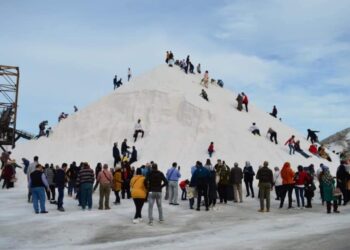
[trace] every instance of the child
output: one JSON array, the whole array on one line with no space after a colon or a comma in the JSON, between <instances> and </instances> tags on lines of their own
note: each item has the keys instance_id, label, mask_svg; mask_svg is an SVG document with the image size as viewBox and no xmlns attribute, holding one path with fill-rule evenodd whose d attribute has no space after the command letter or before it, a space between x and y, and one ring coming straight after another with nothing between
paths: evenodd
<instances>
[{"instance_id":1,"label":"child","mask_svg":"<svg viewBox=\"0 0 350 250\"><path fill-rule=\"evenodd\" d=\"M187 193L186 188L189 184L189 180L188 179L181 181L179 184L180 187L182 191L181 200L187 200Z\"/></svg>"}]
</instances>

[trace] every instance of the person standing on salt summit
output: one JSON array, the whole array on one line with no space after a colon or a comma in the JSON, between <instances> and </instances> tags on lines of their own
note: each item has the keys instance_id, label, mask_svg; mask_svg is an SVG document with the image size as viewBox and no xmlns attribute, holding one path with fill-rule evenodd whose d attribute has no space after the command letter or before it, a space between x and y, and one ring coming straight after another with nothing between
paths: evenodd
<instances>
[{"instance_id":1,"label":"person standing on salt summit","mask_svg":"<svg viewBox=\"0 0 350 250\"><path fill-rule=\"evenodd\" d=\"M171 165L173 166L169 169L168 170L166 176L168 181L169 193L169 204L172 205L180 205L177 203L178 195L178 181L181 176L181 175L178 168L177 167L177 163L175 162Z\"/></svg>"},{"instance_id":2,"label":"person standing on salt summit","mask_svg":"<svg viewBox=\"0 0 350 250\"><path fill-rule=\"evenodd\" d=\"M132 76L132 75L130 67L128 69L128 80L129 82L131 78Z\"/></svg>"}]
</instances>

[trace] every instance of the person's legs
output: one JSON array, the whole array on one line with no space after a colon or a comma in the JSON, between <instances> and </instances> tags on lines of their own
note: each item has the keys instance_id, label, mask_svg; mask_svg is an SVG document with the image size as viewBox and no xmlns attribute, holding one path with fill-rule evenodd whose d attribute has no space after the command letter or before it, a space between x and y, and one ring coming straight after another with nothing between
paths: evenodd
<instances>
[{"instance_id":1,"label":"person's legs","mask_svg":"<svg viewBox=\"0 0 350 250\"><path fill-rule=\"evenodd\" d=\"M99 205L98 209L103 209L103 205L104 193L104 189L102 184L101 183L99 190Z\"/></svg>"},{"instance_id":2,"label":"person's legs","mask_svg":"<svg viewBox=\"0 0 350 250\"><path fill-rule=\"evenodd\" d=\"M32 196L32 201L34 210L37 214L39 211L39 195L38 188L31 188Z\"/></svg>"},{"instance_id":3,"label":"person's legs","mask_svg":"<svg viewBox=\"0 0 350 250\"><path fill-rule=\"evenodd\" d=\"M159 217L159 221L163 221L164 220L163 215L162 204L161 202L162 196L161 192L157 192L156 195L156 201L158 209Z\"/></svg>"},{"instance_id":4,"label":"person's legs","mask_svg":"<svg viewBox=\"0 0 350 250\"><path fill-rule=\"evenodd\" d=\"M234 197L234 202L238 202L238 198L237 191L238 193L237 184L233 184L233 197L234 195L233 199Z\"/></svg>"},{"instance_id":5,"label":"person's legs","mask_svg":"<svg viewBox=\"0 0 350 250\"><path fill-rule=\"evenodd\" d=\"M62 187L58 187L58 201L57 205L58 203L58 208L62 208L63 206L64 190L64 186Z\"/></svg>"},{"instance_id":6,"label":"person's legs","mask_svg":"<svg viewBox=\"0 0 350 250\"><path fill-rule=\"evenodd\" d=\"M330 201L326 201L327 211L327 213L331 213L331 202Z\"/></svg>"},{"instance_id":7,"label":"person's legs","mask_svg":"<svg viewBox=\"0 0 350 250\"><path fill-rule=\"evenodd\" d=\"M179 182L175 181L173 183L173 202L174 204L178 204L178 200L177 202L178 196L178 183Z\"/></svg>"},{"instance_id":8,"label":"person's legs","mask_svg":"<svg viewBox=\"0 0 350 250\"><path fill-rule=\"evenodd\" d=\"M201 186L199 184L197 187L197 210L200 210L201 200L202 193L203 191Z\"/></svg>"},{"instance_id":9,"label":"person's legs","mask_svg":"<svg viewBox=\"0 0 350 250\"><path fill-rule=\"evenodd\" d=\"M224 190L223 195L224 197L223 198L225 203L227 203L227 199L228 189L228 185L224 185L223 188L223 192Z\"/></svg>"},{"instance_id":10,"label":"person's legs","mask_svg":"<svg viewBox=\"0 0 350 250\"><path fill-rule=\"evenodd\" d=\"M287 207L291 208L292 206L292 197L293 189L293 185L289 184L288 187L288 202L289 206Z\"/></svg>"},{"instance_id":11,"label":"person's legs","mask_svg":"<svg viewBox=\"0 0 350 250\"><path fill-rule=\"evenodd\" d=\"M110 208L109 203L110 192L111 190L109 185L107 184L105 188L106 188L105 193L105 209L109 209Z\"/></svg>"},{"instance_id":12,"label":"person's legs","mask_svg":"<svg viewBox=\"0 0 350 250\"><path fill-rule=\"evenodd\" d=\"M82 209L85 209L87 204L87 198L88 190L87 190L88 188L87 183L84 183L80 185L80 189L79 194L80 192L80 198Z\"/></svg>"},{"instance_id":13,"label":"person's legs","mask_svg":"<svg viewBox=\"0 0 350 250\"><path fill-rule=\"evenodd\" d=\"M51 196L51 200L55 200L55 195L56 197L55 193L56 195L55 191L55 187L56 189L55 185L50 185Z\"/></svg>"},{"instance_id":14,"label":"person's legs","mask_svg":"<svg viewBox=\"0 0 350 250\"><path fill-rule=\"evenodd\" d=\"M42 187L37 190L39 190L39 194L40 208L41 212L45 212L46 211L45 204L46 199L45 198L45 188Z\"/></svg>"},{"instance_id":15,"label":"person's legs","mask_svg":"<svg viewBox=\"0 0 350 250\"><path fill-rule=\"evenodd\" d=\"M247 192L246 196L247 198L250 194L249 189L249 182L248 181L244 181L246 189L246 194Z\"/></svg>"},{"instance_id":16,"label":"person's legs","mask_svg":"<svg viewBox=\"0 0 350 250\"><path fill-rule=\"evenodd\" d=\"M303 208L305 206L304 202L305 204L304 195L304 187L303 187L301 189L300 187L300 192L301 204Z\"/></svg>"},{"instance_id":17,"label":"person's legs","mask_svg":"<svg viewBox=\"0 0 350 250\"><path fill-rule=\"evenodd\" d=\"M88 183L87 188L88 186L87 191L87 204L89 209L93 208L92 207L93 202L92 199L93 185L92 183Z\"/></svg>"},{"instance_id":18,"label":"person's legs","mask_svg":"<svg viewBox=\"0 0 350 250\"><path fill-rule=\"evenodd\" d=\"M281 191L280 204L280 208L282 208L284 203L285 198L287 191L286 185L282 185L281 187Z\"/></svg>"},{"instance_id":19,"label":"person's legs","mask_svg":"<svg viewBox=\"0 0 350 250\"><path fill-rule=\"evenodd\" d=\"M243 202L242 195L242 184L237 184L237 189L239 197L240 202Z\"/></svg>"},{"instance_id":20,"label":"person's legs","mask_svg":"<svg viewBox=\"0 0 350 250\"><path fill-rule=\"evenodd\" d=\"M265 190L264 185L262 182L260 185L259 183L260 198L259 196L260 204L260 211L264 211L264 204Z\"/></svg>"},{"instance_id":21,"label":"person's legs","mask_svg":"<svg viewBox=\"0 0 350 250\"><path fill-rule=\"evenodd\" d=\"M254 192L253 185L253 181L250 181L249 183L250 191L251 189L252 198L254 198Z\"/></svg>"},{"instance_id":22,"label":"person's legs","mask_svg":"<svg viewBox=\"0 0 350 250\"><path fill-rule=\"evenodd\" d=\"M168 184L169 188L169 191L168 189L169 195L169 204L173 204L174 202L173 203L174 197L174 190L173 181L169 181L169 186Z\"/></svg>"},{"instance_id":23,"label":"person's legs","mask_svg":"<svg viewBox=\"0 0 350 250\"><path fill-rule=\"evenodd\" d=\"M150 192L148 196L148 201L149 207L148 212L149 222L152 223L153 221L153 208L155 200L155 194L154 192Z\"/></svg>"},{"instance_id":24,"label":"person's legs","mask_svg":"<svg viewBox=\"0 0 350 250\"><path fill-rule=\"evenodd\" d=\"M206 185L204 185L203 189L203 193L204 199L206 209L207 211L209 207L208 194L208 186Z\"/></svg>"},{"instance_id":25,"label":"person's legs","mask_svg":"<svg viewBox=\"0 0 350 250\"><path fill-rule=\"evenodd\" d=\"M269 184L267 184L265 188L265 192L266 204L266 208L268 212L270 209L270 195L271 185Z\"/></svg>"},{"instance_id":26,"label":"person's legs","mask_svg":"<svg viewBox=\"0 0 350 250\"><path fill-rule=\"evenodd\" d=\"M295 191L297 203L297 206L300 207L300 197L299 199L300 193L300 188L299 187L295 187Z\"/></svg>"}]
</instances>

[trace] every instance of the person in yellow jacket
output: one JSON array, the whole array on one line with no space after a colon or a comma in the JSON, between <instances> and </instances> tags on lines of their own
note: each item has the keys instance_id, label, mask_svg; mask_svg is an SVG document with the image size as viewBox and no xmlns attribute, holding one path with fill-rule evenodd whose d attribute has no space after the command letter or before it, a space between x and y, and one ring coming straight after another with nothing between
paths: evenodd
<instances>
[{"instance_id":1,"label":"person in yellow jacket","mask_svg":"<svg viewBox=\"0 0 350 250\"><path fill-rule=\"evenodd\" d=\"M117 167L114 173L113 178L113 188L115 195L116 199L114 203L115 204L117 205L120 204L120 199L119 192L121 191L122 183L123 182L122 179L121 168L119 167Z\"/></svg>"},{"instance_id":2,"label":"person in yellow jacket","mask_svg":"<svg viewBox=\"0 0 350 250\"><path fill-rule=\"evenodd\" d=\"M142 174L142 172L140 168L139 167L136 171L136 175L131 179L130 183L131 191L131 195L133 199L135 205L136 211L134 218L133 223L138 223L142 221L142 216L141 214L142 208L144 204L147 192L147 190L144 183L145 182L145 178Z\"/></svg>"}]
</instances>

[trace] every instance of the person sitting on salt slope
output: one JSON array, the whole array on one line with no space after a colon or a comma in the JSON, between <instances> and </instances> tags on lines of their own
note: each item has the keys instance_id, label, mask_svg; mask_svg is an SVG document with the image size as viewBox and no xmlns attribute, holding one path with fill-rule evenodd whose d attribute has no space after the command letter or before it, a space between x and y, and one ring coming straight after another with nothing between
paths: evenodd
<instances>
[{"instance_id":1,"label":"person sitting on salt slope","mask_svg":"<svg viewBox=\"0 0 350 250\"><path fill-rule=\"evenodd\" d=\"M200 74L201 74L201 67L200 62L197 66L197 73Z\"/></svg>"},{"instance_id":2,"label":"person sitting on salt slope","mask_svg":"<svg viewBox=\"0 0 350 250\"><path fill-rule=\"evenodd\" d=\"M277 118L277 114L278 112L276 107L274 104L272 112L269 114L272 116L276 118Z\"/></svg>"},{"instance_id":3,"label":"person sitting on salt slope","mask_svg":"<svg viewBox=\"0 0 350 250\"><path fill-rule=\"evenodd\" d=\"M292 155L292 153L295 154L295 145L294 147L295 143L295 136L293 135L286 141L285 145L288 145L289 149L290 149L289 154Z\"/></svg>"},{"instance_id":4,"label":"person sitting on salt slope","mask_svg":"<svg viewBox=\"0 0 350 250\"><path fill-rule=\"evenodd\" d=\"M298 139L295 143L294 148L295 146L295 151L299 153L306 158L308 158L311 156L307 154L301 149L300 145L300 141Z\"/></svg>"},{"instance_id":5,"label":"person sitting on salt slope","mask_svg":"<svg viewBox=\"0 0 350 250\"><path fill-rule=\"evenodd\" d=\"M221 87L222 89L224 85L224 84L222 80L220 79L217 80L217 85Z\"/></svg>"},{"instance_id":6,"label":"person sitting on salt slope","mask_svg":"<svg viewBox=\"0 0 350 250\"><path fill-rule=\"evenodd\" d=\"M315 155L318 155L318 149L316 144L311 144L309 148L309 152Z\"/></svg>"},{"instance_id":7,"label":"person sitting on salt slope","mask_svg":"<svg viewBox=\"0 0 350 250\"><path fill-rule=\"evenodd\" d=\"M209 75L208 71L205 71L204 77L203 78L200 83L202 84L200 85L204 85L207 89L208 87L209 79Z\"/></svg>"},{"instance_id":8,"label":"person sitting on salt slope","mask_svg":"<svg viewBox=\"0 0 350 250\"><path fill-rule=\"evenodd\" d=\"M208 96L205 90L203 88L200 95L201 97L202 95L203 99L204 99L209 102Z\"/></svg>"},{"instance_id":9,"label":"person sitting on salt slope","mask_svg":"<svg viewBox=\"0 0 350 250\"><path fill-rule=\"evenodd\" d=\"M260 131L258 127L257 128L256 123L253 123L251 127L249 129L250 132L255 135L259 135L260 137Z\"/></svg>"},{"instance_id":10,"label":"person sitting on salt slope","mask_svg":"<svg viewBox=\"0 0 350 250\"><path fill-rule=\"evenodd\" d=\"M208 152L210 159L212 155L215 151L214 148L214 144L215 143L211 142L208 148Z\"/></svg>"},{"instance_id":11,"label":"person sitting on salt slope","mask_svg":"<svg viewBox=\"0 0 350 250\"><path fill-rule=\"evenodd\" d=\"M277 139L277 132L275 131L271 128L269 128L266 135L267 138L268 134L270 134L270 141L273 142L274 140L275 144L278 144Z\"/></svg>"},{"instance_id":12,"label":"person sitting on salt slope","mask_svg":"<svg viewBox=\"0 0 350 250\"><path fill-rule=\"evenodd\" d=\"M242 95L240 94L239 93L236 99L237 103L237 109L240 111L242 111L243 107L242 105L243 99Z\"/></svg>"},{"instance_id":13,"label":"person sitting on salt slope","mask_svg":"<svg viewBox=\"0 0 350 250\"><path fill-rule=\"evenodd\" d=\"M318 153L320 157L325 159L331 162L332 161L329 155L325 150L325 148L321 145L318 150Z\"/></svg>"},{"instance_id":14,"label":"person sitting on salt slope","mask_svg":"<svg viewBox=\"0 0 350 250\"><path fill-rule=\"evenodd\" d=\"M139 119L137 123L135 125L134 140L135 143L137 140L138 134L141 133L141 138L143 138L144 134L144 130L142 129L141 120Z\"/></svg>"}]
</instances>

